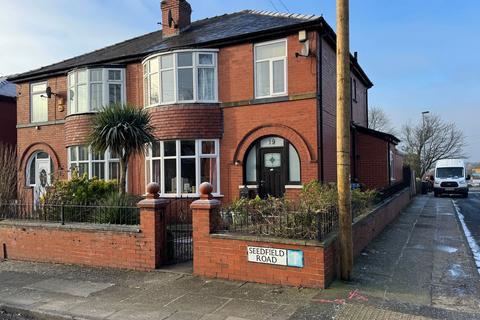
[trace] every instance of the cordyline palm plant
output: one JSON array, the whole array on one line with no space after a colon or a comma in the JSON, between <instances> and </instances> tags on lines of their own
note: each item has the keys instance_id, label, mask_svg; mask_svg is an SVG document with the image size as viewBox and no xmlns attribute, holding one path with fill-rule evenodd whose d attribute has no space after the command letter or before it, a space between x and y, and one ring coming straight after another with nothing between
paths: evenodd
<instances>
[{"instance_id":1,"label":"cordyline palm plant","mask_svg":"<svg viewBox=\"0 0 480 320\"><path fill-rule=\"evenodd\" d=\"M126 174L129 160L133 155L145 152L146 145L154 142L153 129L150 123L150 116L146 110L131 105L113 104L102 108L93 118L89 141L93 150L97 152L104 152L108 149L112 152L119 155L120 169L120 179L119 184L120 190L120 194L125 194L126 190Z\"/></svg>"}]
</instances>

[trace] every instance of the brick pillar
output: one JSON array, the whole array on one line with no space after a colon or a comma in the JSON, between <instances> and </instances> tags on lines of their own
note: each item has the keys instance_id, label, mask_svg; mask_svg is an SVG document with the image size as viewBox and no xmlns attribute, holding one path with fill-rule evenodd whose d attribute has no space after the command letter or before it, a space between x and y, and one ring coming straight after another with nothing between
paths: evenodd
<instances>
[{"instance_id":1,"label":"brick pillar","mask_svg":"<svg viewBox=\"0 0 480 320\"><path fill-rule=\"evenodd\" d=\"M136 205L140 208L140 229L144 236L147 247L140 250L147 250L148 254L146 258L148 267L152 269L157 268L166 260L167 246L167 232L165 210L168 201L164 199L159 199L160 186L156 183L150 183L147 187L147 197Z\"/></svg>"},{"instance_id":2,"label":"brick pillar","mask_svg":"<svg viewBox=\"0 0 480 320\"><path fill-rule=\"evenodd\" d=\"M208 259L206 252L201 252L202 245L205 241L209 241L210 229L210 212L220 206L220 201L214 199L211 193L213 190L212 184L205 182L199 185L200 199L195 201L191 204L192 214L193 238L193 244L194 248L193 257L193 271L196 275L200 264L204 263L205 259Z\"/></svg>"}]
</instances>

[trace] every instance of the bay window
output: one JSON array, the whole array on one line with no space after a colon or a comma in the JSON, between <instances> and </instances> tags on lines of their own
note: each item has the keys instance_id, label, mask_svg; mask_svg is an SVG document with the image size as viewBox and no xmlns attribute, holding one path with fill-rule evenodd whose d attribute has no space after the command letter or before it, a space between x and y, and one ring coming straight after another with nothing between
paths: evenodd
<instances>
[{"instance_id":1,"label":"bay window","mask_svg":"<svg viewBox=\"0 0 480 320\"><path fill-rule=\"evenodd\" d=\"M278 96L287 94L287 40L285 39L257 44L255 46L255 98L262 98Z\"/></svg>"},{"instance_id":2,"label":"bay window","mask_svg":"<svg viewBox=\"0 0 480 320\"><path fill-rule=\"evenodd\" d=\"M157 55L148 58L143 62L144 72L144 103L146 107L165 104L207 102L214 103L218 101L217 78L217 56L216 51L211 51L207 50L197 51L186 50L177 52Z\"/></svg>"},{"instance_id":3,"label":"bay window","mask_svg":"<svg viewBox=\"0 0 480 320\"><path fill-rule=\"evenodd\" d=\"M122 104L125 100L125 80L124 69L114 68L97 68L95 69L84 69L72 71L68 75L68 110L69 114L92 112L96 111L103 106L117 103Z\"/></svg>"},{"instance_id":4,"label":"bay window","mask_svg":"<svg viewBox=\"0 0 480 320\"><path fill-rule=\"evenodd\" d=\"M212 184L214 194L219 194L219 144L218 140L168 140L156 142L148 148L146 160L146 183L155 182L159 183L161 187L160 192L162 196L175 196L190 195L194 196L198 195L198 188L201 183L208 182Z\"/></svg>"},{"instance_id":5,"label":"bay window","mask_svg":"<svg viewBox=\"0 0 480 320\"><path fill-rule=\"evenodd\" d=\"M120 174L119 156L108 150L102 154L94 151L88 146L74 146L68 148L68 159L69 175L75 170L81 175L88 174L86 175L90 178L96 177L101 180L114 180L119 178Z\"/></svg>"}]
</instances>

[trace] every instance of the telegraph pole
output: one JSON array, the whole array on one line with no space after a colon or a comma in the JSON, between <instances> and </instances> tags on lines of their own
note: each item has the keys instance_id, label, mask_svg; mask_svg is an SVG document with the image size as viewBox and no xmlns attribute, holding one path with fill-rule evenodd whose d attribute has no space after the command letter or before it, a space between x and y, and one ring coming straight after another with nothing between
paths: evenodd
<instances>
[{"instance_id":1,"label":"telegraph pole","mask_svg":"<svg viewBox=\"0 0 480 320\"><path fill-rule=\"evenodd\" d=\"M346 280L350 280L353 267L352 222L351 207L350 160L350 88L350 60L349 37L349 0L337 0L337 97L337 105L336 109L337 113L336 131L337 143L337 175L339 218L339 229L341 272L341 279Z\"/></svg>"}]
</instances>

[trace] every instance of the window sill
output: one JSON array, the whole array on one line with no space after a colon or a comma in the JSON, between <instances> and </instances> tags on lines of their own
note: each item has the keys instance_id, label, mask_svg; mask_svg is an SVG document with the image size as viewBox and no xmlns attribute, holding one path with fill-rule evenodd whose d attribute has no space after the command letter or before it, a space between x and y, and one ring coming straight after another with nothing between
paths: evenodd
<instances>
[{"instance_id":1,"label":"window sill","mask_svg":"<svg viewBox=\"0 0 480 320\"><path fill-rule=\"evenodd\" d=\"M303 185L285 185L285 188L288 189L302 189L303 187Z\"/></svg>"},{"instance_id":2,"label":"window sill","mask_svg":"<svg viewBox=\"0 0 480 320\"><path fill-rule=\"evenodd\" d=\"M258 185L251 185L249 184L247 185L246 186L248 189L258 189ZM239 189L243 189L245 186L245 185L239 185Z\"/></svg>"},{"instance_id":3,"label":"window sill","mask_svg":"<svg viewBox=\"0 0 480 320\"><path fill-rule=\"evenodd\" d=\"M142 107L145 109L147 109L159 107L178 106L189 105L203 105L220 104L220 102L218 101L186 101L182 102L176 102L162 103L146 106Z\"/></svg>"},{"instance_id":4,"label":"window sill","mask_svg":"<svg viewBox=\"0 0 480 320\"><path fill-rule=\"evenodd\" d=\"M97 111L89 111L85 112L75 113L67 114L65 118L65 119L69 118L69 117L85 115L91 115L96 114L99 112Z\"/></svg>"},{"instance_id":5,"label":"window sill","mask_svg":"<svg viewBox=\"0 0 480 320\"><path fill-rule=\"evenodd\" d=\"M63 120L52 120L54 121L41 122L37 122L25 124L19 124L15 127L18 129L25 128L39 127L44 126L56 125L59 124L63 124L66 122Z\"/></svg>"}]
</instances>

